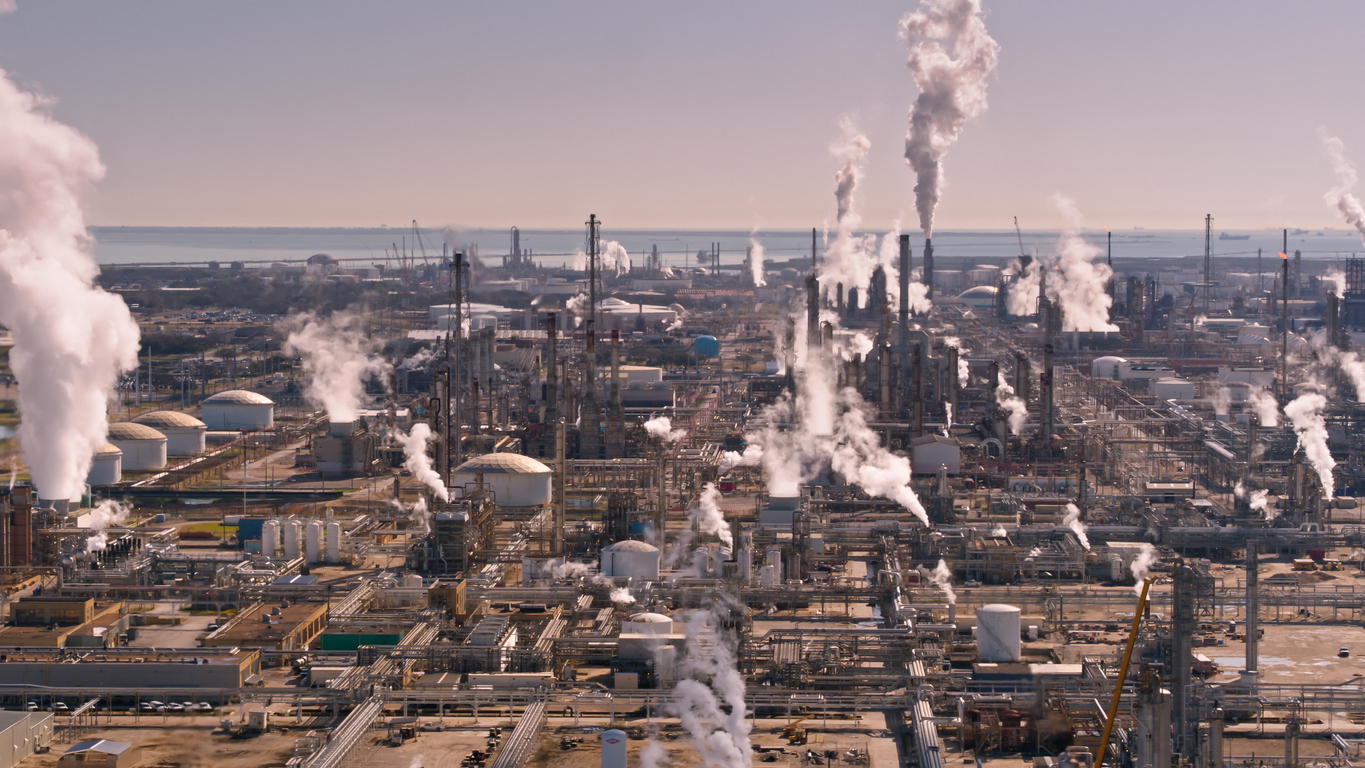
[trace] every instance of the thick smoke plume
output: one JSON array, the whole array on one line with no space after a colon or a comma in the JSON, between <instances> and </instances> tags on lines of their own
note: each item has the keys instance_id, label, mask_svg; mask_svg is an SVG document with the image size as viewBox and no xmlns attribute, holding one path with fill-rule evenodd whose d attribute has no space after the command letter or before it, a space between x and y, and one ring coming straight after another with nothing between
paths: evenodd
<instances>
[{"instance_id":1,"label":"thick smoke plume","mask_svg":"<svg viewBox=\"0 0 1365 768\"><path fill-rule=\"evenodd\" d=\"M1140 596L1142 590L1143 582L1147 579L1151 568L1158 560L1157 550L1152 545L1144 543L1141 547L1138 555L1130 565L1130 571L1135 581L1134 592Z\"/></svg>"},{"instance_id":2,"label":"thick smoke plume","mask_svg":"<svg viewBox=\"0 0 1365 768\"><path fill-rule=\"evenodd\" d=\"M703 488L697 505L688 510L688 525L669 549L664 559L665 566L674 567L691 551L695 531L705 535L715 536L725 548L733 549L734 542L732 530L719 505L723 495L713 483L707 483Z\"/></svg>"},{"instance_id":3,"label":"thick smoke plume","mask_svg":"<svg viewBox=\"0 0 1365 768\"><path fill-rule=\"evenodd\" d=\"M1063 519L1062 524L1066 527L1072 530L1085 550L1089 551L1091 549L1087 533L1087 526L1080 519L1081 512L1075 503L1068 503L1066 506L1066 512Z\"/></svg>"},{"instance_id":4,"label":"thick smoke plume","mask_svg":"<svg viewBox=\"0 0 1365 768\"><path fill-rule=\"evenodd\" d=\"M955 143L966 122L984 112L987 106L985 79L998 63L999 46L986 31L979 0L921 0L919 9L901 20L901 36L909 42L908 64L920 93L910 112L905 151L906 160L916 175L915 196L921 228L926 238L931 237L935 211L943 187L941 160L950 146Z\"/></svg>"},{"instance_id":5,"label":"thick smoke plume","mask_svg":"<svg viewBox=\"0 0 1365 768\"><path fill-rule=\"evenodd\" d=\"M762 287L766 285L766 280L764 267L765 249L755 236L750 235L749 268L752 282L755 287Z\"/></svg>"},{"instance_id":6,"label":"thick smoke plume","mask_svg":"<svg viewBox=\"0 0 1365 768\"><path fill-rule=\"evenodd\" d=\"M1328 402L1322 394L1311 392L1299 396L1285 406L1284 413L1291 422L1298 439L1298 445L1302 450L1317 474L1326 499L1331 500L1334 494L1333 470L1336 464L1328 446L1328 434L1322 412Z\"/></svg>"},{"instance_id":7,"label":"thick smoke plume","mask_svg":"<svg viewBox=\"0 0 1365 768\"><path fill-rule=\"evenodd\" d=\"M676 442L686 437L688 433L686 429L673 429L670 416L660 416L647 420L643 426L646 431L650 436L668 443Z\"/></svg>"},{"instance_id":8,"label":"thick smoke plume","mask_svg":"<svg viewBox=\"0 0 1365 768\"><path fill-rule=\"evenodd\" d=\"M1344 298L1344 294L1347 286L1346 276L1343 270L1335 265L1327 269L1323 278L1324 282L1330 285L1330 289L1335 296L1339 299Z\"/></svg>"},{"instance_id":9,"label":"thick smoke plume","mask_svg":"<svg viewBox=\"0 0 1365 768\"><path fill-rule=\"evenodd\" d=\"M1324 195L1325 202L1339 213L1345 221L1354 227L1365 242L1365 208L1353 192L1358 180L1357 171L1353 163L1346 157L1342 140L1328 134L1325 127L1319 127L1319 136L1336 173L1338 183Z\"/></svg>"},{"instance_id":10,"label":"thick smoke plume","mask_svg":"<svg viewBox=\"0 0 1365 768\"><path fill-rule=\"evenodd\" d=\"M629 255L625 248L618 241L607 241L601 249L599 254L601 273L612 271L616 277L629 272L631 268L631 263Z\"/></svg>"},{"instance_id":11,"label":"thick smoke plume","mask_svg":"<svg viewBox=\"0 0 1365 768\"><path fill-rule=\"evenodd\" d=\"M114 500L103 500L97 504L88 516L89 528L92 534L86 541L86 551L90 553L102 551L106 548L108 539L106 530L110 527L121 525L126 522L131 512L131 507Z\"/></svg>"},{"instance_id":12,"label":"thick smoke plume","mask_svg":"<svg viewBox=\"0 0 1365 768\"><path fill-rule=\"evenodd\" d=\"M1274 395L1263 388L1258 388L1253 391L1248 400L1249 404L1255 412L1262 426L1271 428L1279 426L1279 407Z\"/></svg>"},{"instance_id":13,"label":"thick smoke plume","mask_svg":"<svg viewBox=\"0 0 1365 768\"><path fill-rule=\"evenodd\" d=\"M70 499L79 497L95 451L107 437L106 409L123 372L136 367L140 334L123 299L93 285L99 271L92 257L80 202L83 192L105 174L97 149L91 139L50 117L51 101L20 90L0 69L0 324L11 329L14 340L8 359L19 385L19 443L40 499Z\"/></svg>"},{"instance_id":14,"label":"thick smoke plume","mask_svg":"<svg viewBox=\"0 0 1365 768\"><path fill-rule=\"evenodd\" d=\"M329 421L340 423L356 421L364 396L364 384L371 375L385 376L391 369L388 361L370 355L376 345L367 333L363 316L358 312L340 311L324 318L308 313L293 315L284 322L289 332L285 346L286 353L300 355L307 380L304 394L310 402L326 411Z\"/></svg>"},{"instance_id":15,"label":"thick smoke plume","mask_svg":"<svg viewBox=\"0 0 1365 768\"><path fill-rule=\"evenodd\" d=\"M441 501L449 502L449 493L443 482L441 474L433 468L431 459L427 452L427 448L433 437L430 426L422 422L415 423L410 432L405 434L398 430L394 430L394 437L404 451L404 466L412 476L429 488L434 496Z\"/></svg>"}]
</instances>

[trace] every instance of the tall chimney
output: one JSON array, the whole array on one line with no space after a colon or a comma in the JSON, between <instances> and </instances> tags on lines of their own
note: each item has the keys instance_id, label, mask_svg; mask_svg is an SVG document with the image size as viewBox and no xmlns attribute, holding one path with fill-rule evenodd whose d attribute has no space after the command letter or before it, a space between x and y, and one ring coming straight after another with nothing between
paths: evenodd
<instances>
[{"instance_id":1,"label":"tall chimney","mask_svg":"<svg viewBox=\"0 0 1365 768\"><path fill-rule=\"evenodd\" d=\"M1339 349L1344 348L1340 331L1340 300L1334 291L1328 290L1326 298L1326 309L1324 321L1328 344Z\"/></svg>"},{"instance_id":2,"label":"tall chimney","mask_svg":"<svg viewBox=\"0 0 1365 768\"><path fill-rule=\"evenodd\" d=\"M909 282L912 257L908 234L901 234L899 238L900 257L899 284L900 293L899 302L899 344L903 347L908 346L909 320Z\"/></svg>"},{"instance_id":3,"label":"tall chimney","mask_svg":"<svg viewBox=\"0 0 1365 768\"><path fill-rule=\"evenodd\" d=\"M955 346L949 346L948 351L946 402L951 406L956 418L959 397L959 388L960 384L958 372L959 366L959 349Z\"/></svg>"},{"instance_id":4,"label":"tall chimney","mask_svg":"<svg viewBox=\"0 0 1365 768\"><path fill-rule=\"evenodd\" d=\"M1259 561L1258 540L1247 538L1246 543L1246 593L1245 598L1246 624L1245 647L1245 671L1256 674L1258 665L1259 613L1258 568Z\"/></svg>"},{"instance_id":5,"label":"tall chimney","mask_svg":"<svg viewBox=\"0 0 1365 768\"><path fill-rule=\"evenodd\" d=\"M546 328L547 332L545 353L546 379L546 389L544 407L545 414L543 423L552 424L559 418L558 409L559 390L558 381L557 329L557 313L549 312L546 317Z\"/></svg>"},{"instance_id":6,"label":"tall chimney","mask_svg":"<svg viewBox=\"0 0 1365 768\"><path fill-rule=\"evenodd\" d=\"M1044 345L1044 369L1040 383L1041 408L1042 414L1042 440L1049 440L1055 430L1054 391L1054 368L1053 363L1054 349L1051 343Z\"/></svg>"},{"instance_id":7,"label":"tall chimney","mask_svg":"<svg viewBox=\"0 0 1365 768\"><path fill-rule=\"evenodd\" d=\"M610 401L607 422L607 443L606 450L607 458L624 458L625 449L624 442L624 419L620 391L620 367L619 363L620 353L620 329L612 329L611 334L611 360Z\"/></svg>"},{"instance_id":8,"label":"tall chimney","mask_svg":"<svg viewBox=\"0 0 1365 768\"><path fill-rule=\"evenodd\" d=\"M1021 351L1015 351L1015 380L1014 387L1016 396L1022 400L1027 407L1031 397L1031 372L1030 365L1027 355Z\"/></svg>"},{"instance_id":9,"label":"tall chimney","mask_svg":"<svg viewBox=\"0 0 1365 768\"><path fill-rule=\"evenodd\" d=\"M807 303L807 340L808 348L815 349L821 344L819 318L819 284L814 265L806 279Z\"/></svg>"},{"instance_id":10,"label":"tall chimney","mask_svg":"<svg viewBox=\"0 0 1365 768\"><path fill-rule=\"evenodd\" d=\"M932 300L934 293L934 261L932 245L930 238L926 238L923 259L923 282L926 287L926 297Z\"/></svg>"}]
</instances>

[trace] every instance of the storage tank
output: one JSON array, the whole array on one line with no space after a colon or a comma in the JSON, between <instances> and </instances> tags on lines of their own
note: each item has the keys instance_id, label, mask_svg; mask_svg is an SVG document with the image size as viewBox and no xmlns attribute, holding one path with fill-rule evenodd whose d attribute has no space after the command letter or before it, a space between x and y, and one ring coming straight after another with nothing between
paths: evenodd
<instances>
[{"instance_id":1,"label":"storage tank","mask_svg":"<svg viewBox=\"0 0 1365 768\"><path fill-rule=\"evenodd\" d=\"M704 547L699 547L695 549L693 563L696 569L696 574L697 578L704 579L708 578L709 574L710 556L710 551Z\"/></svg>"},{"instance_id":2,"label":"storage tank","mask_svg":"<svg viewBox=\"0 0 1365 768\"><path fill-rule=\"evenodd\" d=\"M1151 388L1152 394L1159 400L1175 400L1179 402L1193 402L1195 394L1194 382L1177 378L1162 378L1152 381Z\"/></svg>"},{"instance_id":3,"label":"storage tank","mask_svg":"<svg viewBox=\"0 0 1365 768\"><path fill-rule=\"evenodd\" d=\"M762 565L759 570L759 582L760 586L771 587L776 585L776 568L772 565Z\"/></svg>"},{"instance_id":4,"label":"storage tank","mask_svg":"<svg viewBox=\"0 0 1365 768\"><path fill-rule=\"evenodd\" d=\"M301 525L299 521L295 520L288 520L283 523L284 543L284 557L293 560L299 556L301 529Z\"/></svg>"},{"instance_id":5,"label":"storage tank","mask_svg":"<svg viewBox=\"0 0 1365 768\"><path fill-rule=\"evenodd\" d=\"M207 427L204 422L187 413L166 410L146 413L134 418L132 422L155 428L167 437L167 453L171 456L183 456L196 455L205 452Z\"/></svg>"},{"instance_id":6,"label":"storage tank","mask_svg":"<svg viewBox=\"0 0 1365 768\"><path fill-rule=\"evenodd\" d=\"M325 562L334 564L340 562L341 525L337 522L333 521L326 524L325 558Z\"/></svg>"},{"instance_id":7,"label":"storage tank","mask_svg":"<svg viewBox=\"0 0 1365 768\"><path fill-rule=\"evenodd\" d=\"M278 557L279 546L280 524L278 520L267 520L262 524L261 539L261 555L272 559Z\"/></svg>"},{"instance_id":8,"label":"storage tank","mask_svg":"<svg viewBox=\"0 0 1365 768\"><path fill-rule=\"evenodd\" d=\"M611 578L625 578L637 581L659 581L661 553L658 548L645 542L636 540L624 540L602 549L599 569L602 575Z\"/></svg>"},{"instance_id":9,"label":"storage tank","mask_svg":"<svg viewBox=\"0 0 1365 768\"><path fill-rule=\"evenodd\" d=\"M123 451L107 441L95 451L86 482L92 486L102 486L115 484L121 482L122 462Z\"/></svg>"},{"instance_id":10,"label":"storage tank","mask_svg":"<svg viewBox=\"0 0 1365 768\"><path fill-rule=\"evenodd\" d=\"M154 428L130 422L122 422L109 425L108 441L122 452L122 469L142 471L162 469L167 465L167 437Z\"/></svg>"},{"instance_id":11,"label":"storage tank","mask_svg":"<svg viewBox=\"0 0 1365 768\"><path fill-rule=\"evenodd\" d=\"M720 356L720 343L715 337L707 335L697 337L694 341L694 351L699 358L713 358Z\"/></svg>"},{"instance_id":12,"label":"storage tank","mask_svg":"<svg viewBox=\"0 0 1365 768\"><path fill-rule=\"evenodd\" d=\"M306 560L309 564L320 562L320 543L322 527L317 521L310 521L306 527Z\"/></svg>"},{"instance_id":13,"label":"storage tank","mask_svg":"<svg viewBox=\"0 0 1365 768\"><path fill-rule=\"evenodd\" d=\"M1021 611L1018 607L1002 604L986 604L977 609L977 643L979 660L983 662L993 662L998 663L1019 661L1021 654Z\"/></svg>"},{"instance_id":14,"label":"storage tank","mask_svg":"<svg viewBox=\"0 0 1365 768\"><path fill-rule=\"evenodd\" d=\"M674 624L671 618L662 614L651 612L643 612L631 616L626 620L622 621L620 632L626 634L667 635L673 633Z\"/></svg>"},{"instance_id":15,"label":"storage tank","mask_svg":"<svg viewBox=\"0 0 1365 768\"><path fill-rule=\"evenodd\" d=\"M1104 356L1092 360L1091 367L1091 377L1095 379L1119 379L1120 364L1127 361L1125 358L1114 356Z\"/></svg>"},{"instance_id":16,"label":"storage tank","mask_svg":"<svg viewBox=\"0 0 1365 768\"><path fill-rule=\"evenodd\" d=\"M424 586L423 577L417 574L408 574L404 576L403 583L403 587L409 589L419 589Z\"/></svg>"},{"instance_id":17,"label":"storage tank","mask_svg":"<svg viewBox=\"0 0 1365 768\"><path fill-rule=\"evenodd\" d=\"M472 458L454 469L452 482L454 486L473 485L477 478L477 473L482 472L484 485L493 492L496 503L501 507L535 507L552 503L552 470L546 465L527 456L509 453L492 453Z\"/></svg>"},{"instance_id":18,"label":"storage tank","mask_svg":"<svg viewBox=\"0 0 1365 768\"><path fill-rule=\"evenodd\" d=\"M255 430L272 428L274 424L274 403L269 398L257 393L244 390L229 390L212 395L205 399L201 406L201 418L209 430Z\"/></svg>"}]
</instances>

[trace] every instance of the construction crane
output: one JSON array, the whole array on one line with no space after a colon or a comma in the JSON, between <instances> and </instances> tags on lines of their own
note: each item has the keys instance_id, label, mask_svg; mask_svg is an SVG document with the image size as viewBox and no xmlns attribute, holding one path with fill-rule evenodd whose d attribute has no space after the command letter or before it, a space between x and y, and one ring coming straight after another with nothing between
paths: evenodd
<instances>
[{"instance_id":1,"label":"construction crane","mask_svg":"<svg viewBox=\"0 0 1365 768\"><path fill-rule=\"evenodd\" d=\"M1018 222L1017 215L1014 218L1014 226L1016 230L1016 234L1019 247L1019 254L1022 260L1024 254L1024 246L1022 242L1022 236Z\"/></svg>"},{"instance_id":2,"label":"construction crane","mask_svg":"<svg viewBox=\"0 0 1365 768\"><path fill-rule=\"evenodd\" d=\"M1119 670L1110 704L1106 714L1105 724L1094 762L1095 768L1101 768L1108 744L1111 737L1124 684L1148 595L1151 579L1144 578L1136 609L1130 629L1130 633Z\"/></svg>"}]
</instances>

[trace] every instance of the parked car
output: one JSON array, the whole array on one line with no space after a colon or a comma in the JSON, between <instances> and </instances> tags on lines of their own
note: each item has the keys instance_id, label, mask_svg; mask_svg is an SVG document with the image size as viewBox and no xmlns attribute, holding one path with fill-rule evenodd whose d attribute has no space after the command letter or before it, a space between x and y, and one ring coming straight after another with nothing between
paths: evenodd
<instances>
[{"instance_id":1,"label":"parked car","mask_svg":"<svg viewBox=\"0 0 1365 768\"><path fill-rule=\"evenodd\" d=\"M166 706L170 712L182 713L186 711L185 706L182 704L177 702L173 702Z\"/></svg>"},{"instance_id":2,"label":"parked car","mask_svg":"<svg viewBox=\"0 0 1365 768\"><path fill-rule=\"evenodd\" d=\"M212 713L214 710L214 706L206 702L199 702L193 705L194 711L202 713Z\"/></svg>"}]
</instances>

